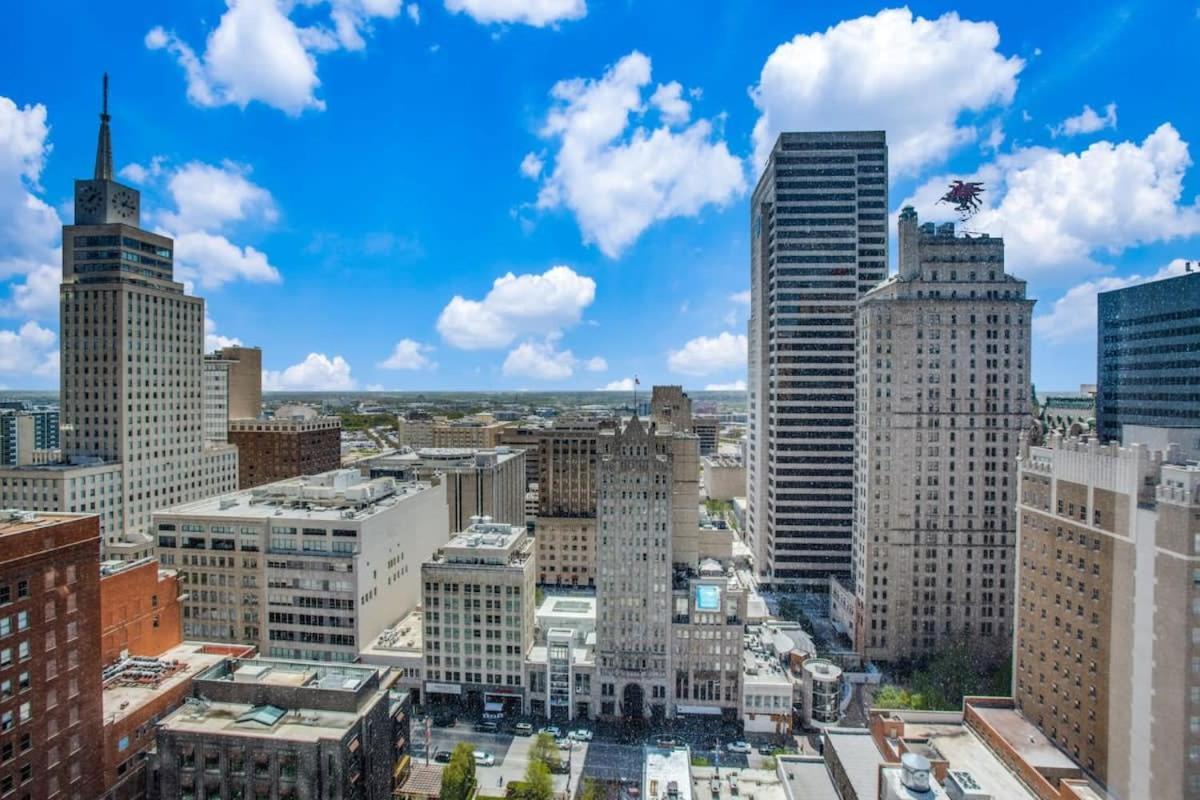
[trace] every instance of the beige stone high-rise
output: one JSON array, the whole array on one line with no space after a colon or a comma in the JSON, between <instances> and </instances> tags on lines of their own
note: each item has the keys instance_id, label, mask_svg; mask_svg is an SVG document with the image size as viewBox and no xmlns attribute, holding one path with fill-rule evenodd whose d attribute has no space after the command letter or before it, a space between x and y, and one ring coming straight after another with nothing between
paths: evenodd
<instances>
[{"instance_id":1,"label":"beige stone high-rise","mask_svg":"<svg viewBox=\"0 0 1200 800\"><path fill-rule=\"evenodd\" d=\"M856 607L852 622L856 648L870 659L887 661L915 657L965 639L981 658L1003 658L1011 641L1015 536L1016 458L1030 394L1030 320L1034 301L1026 299L1026 283L1005 272L1003 239L981 235L955 236L953 223L918 225L916 211L906 207L899 216L899 273L865 294L859 302L856 401L855 503L852 574ZM813 480L808 485L840 490L842 482Z\"/></svg>"},{"instance_id":2,"label":"beige stone high-rise","mask_svg":"<svg viewBox=\"0 0 1200 800\"><path fill-rule=\"evenodd\" d=\"M1200 796L1200 619L1200 472L1194 451L1187 459L1177 445L1156 452L1141 444L1105 444L1053 435L1047 447L1029 447L1019 461L1017 613L1013 658L1014 696L1021 712L1104 785L1113 800L1181 800Z\"/></svg>"},{"instance_id":3,"label":"beige stone high-rise","mask_svg":"<svg viewBox=\"0 0 1200 800\"><path fill-rule=\"evenodd\" d=\"M174 241L140 228L140 192L114 181L106 89L93 179L75 181L74 224L64 226L62 238L63 277L60 292L61 373L61 446L64 462L0 475L0 501L35 510L91 511L101 514L104 553L108 558L139 558L152 554L153 544L147 533L152 511L237 488L237 449L219 442L205 446L203 422L204 300L187 295L173 273ZM40 484L40 491L25 493L26 486Z\"/></svg>"},{"instance_id":4,"label":"beige stone high-rise","mask_svg":"<svg viewBox=\"0 0 1200 800\"><path fill-rule=\"evenodd\" d=\"M233 420L259 419L262 409L262 364L261 349L257 347L229 346L216 350L213 354L216 358L229 362L228 371L228 419Z\"/></svg>"}]
</instances>

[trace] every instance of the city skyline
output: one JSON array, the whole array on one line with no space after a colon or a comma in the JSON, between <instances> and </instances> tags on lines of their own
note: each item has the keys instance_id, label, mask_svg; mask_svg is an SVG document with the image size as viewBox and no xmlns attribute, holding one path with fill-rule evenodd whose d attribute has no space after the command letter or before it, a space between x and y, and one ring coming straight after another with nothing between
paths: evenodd
<instances>
[{"instance_id":1,"label":"city skyline","mask_svg":"<svg viewBox=\"0 0 1200 800\"><path fill-rule=\"evenodd\" d=\"M832 12L781 10L757 15L717 9L688 16L592 3L506 4L507 18L492 3L316 4L282 13L274 4L244 0L230 8L210 1L164 9L134 3L117 16L80 7L63 35L61 58L50 70L26 71L48 20L36 7L17 10L14 41L3 57L22 82L0 91L8 135L0 137L0 204L10 217L0 231L0 387L53 389L57 376L60 225L71 223L71 179L90 173L101 72L112 72L113 162L119 180L142 191L147 227L177 239L177 268L192 292L207 298L209 345L233 338L263 348L267 389L582 389L674 382L695 390L744 382L749 193L778 131L828 128L886 130L891 148L888 234L894 245L896 212L911 202L926 221L953 219L953 211L935 202L950 177L985 180L985 205L970 228L1006 237L1009 271L1029 281L1034 313L1032 379L1039 388L1067 389L1094 380L1094 293L1182 270L1183 260L1196 257L1200 217L1189 147L1197 121L1180 85L1147 83L1147 70L1186 69L1183 45L1200 20L1187 8L1062 15L1054 30L1031 27L1018 8L959 20L948 5L882 12L863 6ZM926 50L932 66L892 76L887 90L868 80L871 66L905 62L909 50ZM237 30L246 34L234 50L268 59L253 71L228 54ZM809 58L828 59L830 74L798 81ZM85 44L100 32L120 55L100 58ZM893 46L861 51L864 36L881 36Z\"/></svg>"}]
</instances>

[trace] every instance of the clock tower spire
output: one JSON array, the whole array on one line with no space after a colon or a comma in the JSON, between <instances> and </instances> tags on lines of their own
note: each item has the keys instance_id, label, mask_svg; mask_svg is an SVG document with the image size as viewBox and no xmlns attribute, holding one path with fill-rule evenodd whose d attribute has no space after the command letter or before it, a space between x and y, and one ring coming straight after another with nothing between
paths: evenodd
<instances>
[{"instance_id":1,"label":"clock tower spire","mask_svg":"<svg viewBox=\"0 0 1200 800\"><path fill-rule=\"evenodd\" d=\"M94 180L112 180L113 174L111 136L109 127L110 117L108 110L108 75L106 71L103 76L102 89L102 111L100 115L100 124L94 173Z\"/></svg>"}]
</instances>

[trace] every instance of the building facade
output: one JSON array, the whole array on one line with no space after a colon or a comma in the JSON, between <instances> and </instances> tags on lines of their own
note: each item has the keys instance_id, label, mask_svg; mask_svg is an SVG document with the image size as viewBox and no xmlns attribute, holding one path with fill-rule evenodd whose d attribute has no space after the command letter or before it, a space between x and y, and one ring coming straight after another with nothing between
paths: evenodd
<instances>
[{"instance_id":1,"label":"building facade","mask_svg":"<svg viewBox=\"0 0 1200 800\"><path fill-rule=\"evenodd\" d=\"M445 486L449 531L460 531L468 527L474 517L489 516L494 522L524 526L526 522L525 499L525 451L503 446L492 449L456 448L427 448L380 457L367 462L370 477L392 476L397 478L439 482Z\"/></svg>"},{"instance_id":2,"label":"building facade","mask_svg":"<svg viewBox=\"0 0 1200 800\"><path fill-rule=\"evenodd\" d=\"M364 482L356 470L339 470L319 475L286 481L167 509L155 515L158 559L164 567L177 570L186 595L182 602L184 638L253 645L270 657L323 661L353 662L360 650L398 617L421 603L420 566L447 538L444 487L380 479Z\"/></svg>"},{"instance_id":3,"label":"building facade","mask_svg":"<svg viewBox=\"0 0 1200 800\"><path fill-rule=\"evenodd\" d=\"M284 800L316 800L326 798L391 799L396 766L407 766L410 746L411 702L406 694L391 691L397 676L385 668L250 658L227 658L197 675L193 682L193 699L164 719L157 727L157 797L163 800L183 800L194 797L269 797Z\"/></svg>"},{"instance_id":4,"label":"building facade","mask_svg":"<svg viewBox=\"0 0 1200 800\"><path fill-rule=\"evenodd\" d=\"M99 467L99 472L82 474L85 484L103 474L107 489L112 491L101 518L103 547L109 558L137 559L152 553L152 540L147 532L153 510L234 489L237 481L237 449L226 445L205 445L203 421L204 300L185 294L184 285L174 279L173 240L140 228L140 192L114 181L106 89L93 179L75 181L74 224L63 227L60 302L61 367L60 372L62 457L69 467ZM70 469L33 469L27 474L0 476L0 495L10 495L34 481L42 481L44 491L33 495L35 504L21 506L43 510L64 510L82 505L81 498L71 503ZM97 485L85 485L89 506Z\"/></svg>"},{"instance_id":5,"label":"building facade","mask_svg":"<svg viewBox=\"0 0 1200 800\"><path fill-rule=\"evenodd\" d=\"M400 445L415 448L422 448L433 447L433 429L436 422L431 415L421 412L410 412L407 416L397 417L397 437Z\"/></svg>"},{"instance_id":6,"label":"building facade","mask_svg":"<svg viewBox=\"0 0 1200 800\"><path fill-rule=\"evenodd\" d=\"M955 236L953 223L919 225L916 212L907 206L899 215L899 273L864 295L858 305L857 436L852 582L857 598L853 632L857 650L871 660L890 661L917 657L968 640L976 656L1004 659L1011 643L1015 538L1016 456L1029 413L1032 300L1026 299L1025 282L1005 273L1003 239L986 236ZM853 486L847 482L813 484L841 490Z\"/></svg>"},{"instance_id":7,"label":"building facade","mask_svg":"<svg viewBox=\"0 0 1200 800\"><path fill-rule=\"evenodd\" d=\"M432 447L437 448L465 448L488 449L495 448L500 442L501 433L507 428L507 423L491 421L480 421L468 419L435 422L432 429Z\"/></svg>"},{"instance_id":8,"label":"building facade","mask_svg":"<svg viewBox=\"0 0 1200 800\"><path fill-rule=\"evenodd\" d=\"M534 546L524 527L496 523L480 518L446 543L422 565L425 659L425 697L427 702L482 707L486 713L520 714L525 706L524 658L534 641L534 622L536 606L536 578Z\"/></svg>"},{"instance_id":9,"label":"building facade","mask_svg":"<svg viewBox=\"0 0 1200 800\"><path fill-rule=\"evenodd\" d=\"M1098 348L1096 413L1097 429L1102 441L1122 440L1122 425L1131 424L1160 427L1200 427L1200 361L1195 354L1200 351L1200 271L1098 294Z\"/></svg>"},{"instance_id":10,"label":"building facade","mask_svg":"<svg viewBox=\"0 0 1200 800\"><path fill-rule=\"evenodd\" d=\"M1155 453L1144 445L1099 444L1095 439L1068 439L1054 433L1046 447L1026 448L1019 461L1017 616L1013 661L1016 705L1033 724L1107 788L1109 797L1121 800L1150 797L1175 800L1200 796L1200 676L1194 668L1200 656L1200 468L1176 446Z\"/></svg>"},{"instance_id":11,"label":"building facade","mask_svg":"<svg viewBox=\"0 0 1200 800\"><path fill-rule=\"evenodd\" d=\"M215 351L212 355L228 363L228 418L233 420L256 419L262 415L262 364L261 349L257 347L246 347L238 345L221 348Z\"/></svg>"},{"instance_id":12,"label":"building facade","mask_svg":"<svg viewBox=\"0 0 1200 800\"><path fill-rule=\"evenodd\" d=\"M100 629L99 572L96 565L100 555L99 520L93 515L21 512L5 512L0 519L0 753L0 795L91 799L101 778L101 747L97 733L102 726L100 650L96 645Z\"/></svg>"},{"instance_id":13,"label":"building facade","mask_svg":"<svg viewBox=\"0 0 1200 800\"><path fill-rule=\"evenodd\" d=\"M182 642L182 611L178 576L175 572L161 568L157 559L147 558L137 561L118 561L102 562L100 566L100 658L102 664L107 665L128 656L156 656Z\"/></svg>"},{"instance_id":14,"label":"building facade","mask_svg":"<svg viewBox=\"0 0 1200 800\"><path fill-rule=\"evenodd\" d=\"M596 575L596 523L598 444L601 425L597 420L575 419L560 419L539 435L538 512L536 531L538 582L543 584L569 586L594 586Z\"/></svg>"},{"instance_id":15,"label":"building facade","mask_svg":"<svg viewBox=\"0 0 1200 800\"><path fill-rule=\"evenodd\" d=\"M699 439L699 451L701 456L714 455L718 453L719 445L720 423L715 415L698 415L693 418L692 426Z\"/></svg>"},{"instance_id":16,"label":"building facade","mask_svg":"<svg viewBox=\"0 0 1200 800\"><path fill-rule=\"evenodd\" d=\"M753 194L751 204L751 309L748 327L747 543L753 552L760 582L826 590L830 576L850 574L853 509L855 334L857 298L886 277L888 164L884 132L781 133Z\"/></svg>"},{"instance_id":17,"label":"building facade","mask_svg":"<svg viewBox=\"0 0 1200 800\"><path fill-rule=\"evenodd\" d=\"M229 376L232 363L216 354L205 354L203 365L204 372L203 383L203 415L204 439L206 443L224 444L228 442L229 404Z\"/></svg>"},{"instance_id":18,"label":"building facade","mask_svg":"<svg viewBox=\"0 0 1200 800\"><path fill-rule=\"evenodd\" d=\"M341 418L318 416L310 419L258 419L230 420L228 424L228 441L238 448L238 489L247 489L304 475L313 475L339 468L341 461Z\"/></svg>"},{"instance_id":19,"label":"building facade","mask_svg":"<svg viewBox=\"0 0 1200 800\"><path fill-rule=\"evenodd\" d=\"M0 467L26 466L37 462L37 453L59 449L59 410L55 407L25 409L0 409Z\"/></svg>"}]
</instances>

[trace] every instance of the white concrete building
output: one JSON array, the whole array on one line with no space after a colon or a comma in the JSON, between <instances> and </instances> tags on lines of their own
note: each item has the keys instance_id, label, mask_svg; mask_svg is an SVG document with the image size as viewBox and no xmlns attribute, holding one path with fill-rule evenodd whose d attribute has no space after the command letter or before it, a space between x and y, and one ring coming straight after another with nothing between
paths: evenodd
<instances>
[{"instance_id":1,"label":"white concrete building","mask_svg":"<svg viewBox=\"0 0 1200 800\"><path fill-rule=\"evenodd\" d=\"M154 515L159 562L178 571L188 596L182 601L185 638L253 644L272 658L353 662L361 649L404 613L421 603L420 566L447 538L443 487L381 479L363 483L357 470L337 470L173 507Z\"/></svg>"},{"instance_id":2,"label":"white concrete building","mask_svg":"<svg viewBox=\"0 0 1200 800\"><path fill-rule=\"evenodd\" d=\"M593 718L595 697L596 600L586 595L546 596L536 613L536 641L526 657L527 684L529 688L528 714L558 721Z\"/></svg>"},{"instance_id":3,"label":"white concrete building","mask_svg":"<svg viewBox=\"0 0 1200 800\"><path fill-rule=\"evenodd\" d=\"M519 714L525 705L524 658L533 643L536 594L533 542L523 526L494 523L486 518L476 518L469 527L446 542L422 564L425 656L426 660L424 692L427 702L460 704L494 713Z\"/></svg>"}]
</instances>

